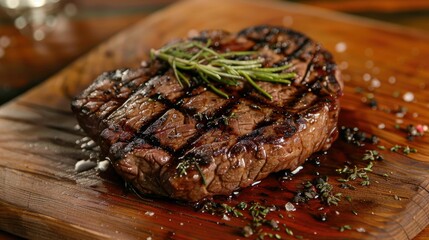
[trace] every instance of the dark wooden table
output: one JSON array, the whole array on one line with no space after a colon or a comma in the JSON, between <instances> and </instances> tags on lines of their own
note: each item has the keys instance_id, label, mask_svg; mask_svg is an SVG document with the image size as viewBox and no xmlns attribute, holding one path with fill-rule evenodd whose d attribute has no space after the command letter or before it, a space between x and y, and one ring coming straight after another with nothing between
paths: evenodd
<instances>
[{"instance_id":1,"label":"dark wooden table","mask_svg":"<svg viewBox=\"0 0 429 240\"><path fill-rule=\"evenodd\" d=\"M95 0L90 1L76 0L72 2L64 2L60 9L64 11L52 31L48 32L43 40L39 41L32 39L30 30L18 31L14 25L19 25L19 21L11 19L5 12L0 10L0 103L3 103L41 82L56 73L83 54L116 33L129 26L153 12L175 1L173 0L131 0L117 1ZM368 0L359 1L351 0L338 1L334 0L293 0L298 2L345 12L418 29L429 34L429 0L380 0L376 1ZM429 239L429 226L416 238L419 239ZM15 239L15 237L0 231L0 239Z\"/></svg>"}]
</instances>

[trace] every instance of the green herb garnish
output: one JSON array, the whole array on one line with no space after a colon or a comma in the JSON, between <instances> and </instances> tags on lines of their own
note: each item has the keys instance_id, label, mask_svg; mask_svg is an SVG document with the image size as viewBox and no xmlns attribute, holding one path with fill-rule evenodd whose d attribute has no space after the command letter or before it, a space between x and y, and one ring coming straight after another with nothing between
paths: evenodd
<instances>
[{"instance_id":1,"label":"green herb garnish","mask_svg":"<svg viewBox=\"0 0 429 240\"><path fill-rule=\"evenodd\" d=\"M346 177L337 179L338 181L343 183L351 181L353 181L359 178L362 179L361 184L362 186L366 186L370 185L370 179L367 173L372 171L373 163L369 162L367 166L363 168L358 168L356 165L352 168L348 167L347 165L342 168L338 169L336 169L336 172L344 176Z\"/></svg>"},{"instance_id":2,"label":"green herb garnish","mask_svg":"<svg viewBox=\"0 0 429 240\"><path fill-rule=\"evenodd\" d=\"M392 152L398 152L398 150L402 148L400 145L396 145L390 148L391 153Z\"/></svg>"},{"instance_id":3,"label":"green herb garnish","mask_svg":"<svg viewBox=\"0 0 429 240\"><path fill-rule=\"evenodd\" d=\"M383 160L383 158L379 153L378 151L374 150L366 150L364 155L362 159L362 160L367 161L367 160L372 161L379 160Z\"/></svg>"},{"instance_id":4,"label":"green herb garnish","mask_svg":"<svg viewBox=\"0 0 429 240\"><path fill-rule=\"evenodd\" d=\"M350 230L353 228L349 225L344 225L340 227L339 230L340 232L344 232L346 230Z\"/></svg>"},{"instance_id":5,"label":"green herb garnish","mask_svg":"<svg viewBox=\"0 0 429 240\"><path fill-rule=\"evenodd\" d=\"M293 236L294 235L292 230L288 229L290 228L285 228L285 231L288 235Z\"/></svg>"},{"instance_id":6,"label":"green herb garnish","mask_svg":"<svg viewBox=\"0 0 429 240\"><path fill-rule=\"evenodd\" d=\"M283 71L289 68L290 64L278 67L263 67L264 59L257 56L257 52L253 51L235 51L219 53L210 48L211 41L204 43L196 41L187 41L169 45L157 50L151 49L151 57L167 61L172 68L175 76L181 85L191 86L191 81L195 81L195 78L189 78L186 73L191 71L197 73L199 77L199 81L203 83L213 91L218 94L226 98L230 98L228 94L216 87L214 83L218 83L231 86L237 86L239 81L246 81L261 94L271 100L272 96L259 86L255 81L262 81L286 84L290 84L292 79L296 77L296 73L290 72L284 73ZM245 60L242 60L244 55Z\"/></svg>"},{"instance_id":7,"label":"green herb garnish","mask_svg":"<svg viewBox=\"0 0 429 240\"><path fill-rule=\"evenodd\" d=\"M179 163L176 167L177 172L180 178L181 177L186 176L188 173L188 169L192 166L197 170L201 178L203 185L206 185L206 180L204 175L199 165L199 164L195 158L188 158Z\"/></svg>"}]
</instances>

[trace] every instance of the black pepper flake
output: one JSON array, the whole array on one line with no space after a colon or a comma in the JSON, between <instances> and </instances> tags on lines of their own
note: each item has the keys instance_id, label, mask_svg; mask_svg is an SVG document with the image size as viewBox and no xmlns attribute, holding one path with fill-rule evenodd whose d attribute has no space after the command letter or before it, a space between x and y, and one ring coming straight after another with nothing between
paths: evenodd
<instances>
[{"instance_id":1,"label":"black pepper flake","mask_svg":"<svg viewBox=\"0 0 429 240\"><path fill-rule=\"evenodd\" d=\"M373 98L368 101L368 105L373 109L376 109L378 107L378 103L376 99L374 98Z\"/></svg>"}]
</instances>

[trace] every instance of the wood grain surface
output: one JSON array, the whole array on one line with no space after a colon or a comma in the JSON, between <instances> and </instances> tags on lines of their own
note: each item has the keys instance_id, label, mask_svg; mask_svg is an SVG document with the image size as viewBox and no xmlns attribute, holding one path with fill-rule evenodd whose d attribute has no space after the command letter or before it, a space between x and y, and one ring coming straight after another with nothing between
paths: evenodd
<instances>
[{"instance_id":1,"label":"wood grain surface","mask_svg":"<svg viewBox=\"0 0 429 240\"><path fill-rule=\"evenodd\" d=\"M256 201L281 207L278 211L270 213L269 217L287 226L295 235L308 239L371 239L375 238L408 239L415 237L429 222L429 136L424 136L408 142L404 132L394 127L399 118L402 127L411 124L428 124L429 110L429 97L426 84L429 76L429 62L423 61L429 57L428 36L418 31L290 3L250 1L212 1L195 0L182 2L155 14L112 38L39 86L0 109L0 217L0 229L26 238L97 239L113 238L120 239L244 239L240 234L241 228L249 223L249 218L225 218L196 211L186 204L173 202L164 199L142 198L126 191L120 179L111 171L99 173L94 170L76 173L73 168L77 160L88 158L90 153L82 150L76 141L85 136L75 128L76 121L69 108L71 97L83 89L101 72L121 67L136 66L146 57L150 48L159 46L174 38L186 36L190 31L212 28L222 28L232 32L254 24L284 25L306 33L332 51L341 69L346 84L339 124L360 129L381 139L379 144L389 148L397 144L415 148L419 151L408 155L380 150L385 159L374 164L374 172L370 174L373 183L367 187L356 185L356 190L340 189L335 179L341 177L334 171L347 161L362 166L361 158L366 149L376 149L375 144L357 147L338 140L326 155L319 155L320 166L312 161L304 165L304 169L290 180L281 180L285 173L274 174L256 186L242 190L239 195L222 201L232 205L244 201ZM309 204L299 204L295 212L285 212L284 205L291 200L302 182L313 179L317 174L330 176L334 190L352 198L351 203L343 199L338 206L324 207L316 201ZM365 101L367 94L373 94L378 103L378 109L372 109ZM394 112L401 106L407 108L407 114L400 119ZM416 98L411 102L402 101L402 97L409 90ZM264 231L280 234L282 238L291 237L284 230L276 232L265 226ZM318 215L327 211L328 221L318 221ZM350 225L352 230L338 231L344 225ZM384 129L378 128L381 123L385 125Z\"/></svg>"},{"instance_id":2,"label":"wood grain surface","mask_svg":"<svg viewBox=\"0 0 429 240\"><path fill-rule=\"evenodd\" d=\"M404 0L380 0L376 1L368 0L340 0L342 1L334 0L291 0L298 2L320 7L342 11L351 12L366 12L370 11L381 12L393 12L416 11L427 10L429 7L429 2L425 0L416 0L412 1Z\"/></svg>"}]
</instances>

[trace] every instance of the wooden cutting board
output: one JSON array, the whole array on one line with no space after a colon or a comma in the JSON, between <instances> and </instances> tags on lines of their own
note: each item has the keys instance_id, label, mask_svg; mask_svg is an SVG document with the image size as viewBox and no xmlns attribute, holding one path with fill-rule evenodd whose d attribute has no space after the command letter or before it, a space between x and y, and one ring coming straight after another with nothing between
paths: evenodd
<instances>
[{"instance_id":1,"label":"wooden cutting board","mask_svg":"<svg viewBox=\"0 0 429 240\"><path fill-rule=\"evenodd\" d=\"M284 173L274 174L256 186L244 189L235 197L217 200L232 206L239 202L258 202L267 206L278 207L266 217L279 222L279 231L263 226L263 232L277 234L282 238L353 239L408 239L414 237L429 224L429 134L408 141L404 131L395 128L396 121L402 121L401 127L411 124L429 124L429 96L426 92L429 75L429 36L408 29L296 4L261 1L210 1L194 0L181 2L150 17L110 39L41 85L0 108L0 229L28 238L73 239L103 239L107 238L128 239L244 239L240 231L250 220L250 216L243 210L246 218L230 216L226 218L196 211L191 206L162 199L141 198L125 190L123 182L111 171L100 173L94 170L78 173L74 172L74 165L78 160L87 158L89 153L82 150L76 141L85 136L75 128L76 122L69 109L70 98L83 89L101 72L121 67L135 67L146 57L150 48L160 46L173 38L186 36L190 31L212 28L220 28L233 31L255 24L270 24L291 27L302 32L319 41L333 53L343 73L345 88L339 124L359 129L380 138L379 145L385 145L388 150L379 150L385 159L374 163L370 186L360 186L359 181L351 182L357 190L338 188L340 175L334 170L343 167L346 161L359 166L367 165L361 159L366 149L376 149L376 145L369 144L359 147L338 140L326 155L319 156L320 166L313 161L305 164L303 170L289 180L283 180ZM304 182L315 178L316 172L329 177L335 191L344 194L338 206L325 207L317 200L296 206L296 211L287 212L284 208ZM418 152L407 155L389 151L396 144L416 148ZM377 101L379 108L373 109L365 101L371 92ZM408 91L414 95L413 102L406 102L401 98ZM401 106L407 108L407 113L401 118L394 112ZM351 230L339 231L344 224L350 226ZM319 221L324 212L327 217L326 221ZM293 237L286 232L286 228L293 231ZM249 238L259 237L256 233Z\"/></svg>"}]
</instances>

